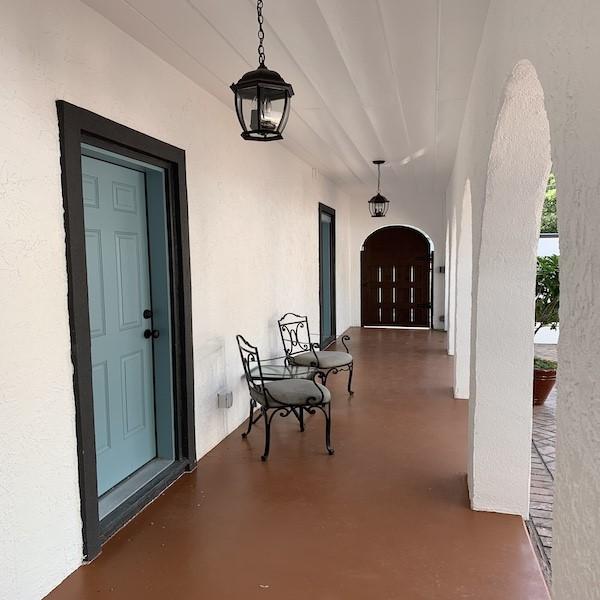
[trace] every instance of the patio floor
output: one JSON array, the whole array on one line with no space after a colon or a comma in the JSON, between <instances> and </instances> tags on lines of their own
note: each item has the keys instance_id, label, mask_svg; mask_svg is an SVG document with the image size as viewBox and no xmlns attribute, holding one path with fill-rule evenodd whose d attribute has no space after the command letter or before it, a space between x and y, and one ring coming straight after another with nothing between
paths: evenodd
<instances>
[{"instance_id":1,"label":"patio floor","mask_svg":"<svg viewBox=\"0 0 600 600\"><path fill-rule=\"evenodd\" d=\"M515 516L473 512L469 509L465 475L467 456L467 403L451 398L452 361L445 353L445 334L434 331L350 329L355 360L355 395L350 399L345 392L346 375L332 376L334 457L325 454L322 415L308 417L306 432L301 434L294 419L275 420L270 460L261 464L262 426L254 430L247 441L240 438L241 427L201 460L195 473L184 476L104 546L103 552L92 564L81 567L49 596L51 600L196 598L210 600L245 598L344 600L361 599L449 600L471 598L481 600L549 600L547 589L522 519Z\"/></svg>"},{"instance_id":2,"label":"patio floor","mask_svg":"<svg viewBox=\"0 0 600 600\"><path fill-rule=\"evenodd\" d=\"M546 580L550 585L552 576L551 562L552 558L554 485L556 453L556 404L557 390L555 386L544 405L533 407L532 454L532 460L530 510L530 519L528 526ZM556 360L557 345L536 344L535 352L536 356L552 360Z\"/></svg>"}]
</instances>

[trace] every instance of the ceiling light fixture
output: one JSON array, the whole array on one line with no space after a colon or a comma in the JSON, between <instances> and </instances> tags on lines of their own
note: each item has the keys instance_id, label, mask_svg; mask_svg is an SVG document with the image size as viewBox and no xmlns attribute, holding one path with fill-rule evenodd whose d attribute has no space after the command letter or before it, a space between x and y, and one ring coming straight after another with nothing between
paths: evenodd
<instances>
[{"instance_id":1,"label":"ceiling light fixture","mask_svg":"<svg viewBox=\"0 0 600 600\"><path fill-rule=\"evenodd\" d=\"M385 217L389 207L389 202L385 196L380 193L380 178L381 180L380 169L381 165L386 162L383 160L374 160L373 164L377 165L378 175L378 179L377 194L368 201L370 213L372 217Z\"/></svg>"},{"instance_id":2,"label":"ceiling light fixture","mask_svg":"<svg viewBox=\"0 0 600 600\"><path fill-rule=\"evenodd\" d=\"M291 96L294 94L292 85L287 83L277 72L268 69L265 65L263 18L262 12L263 0L257 0L257 6L259 43L258 48L259 65L257 69L244 74L238 83L230 86L235 96L235 107L238 119L243 130L241 135L245 140L264 141L280 140L289 117Z\"/></svg>"}]
</instances>

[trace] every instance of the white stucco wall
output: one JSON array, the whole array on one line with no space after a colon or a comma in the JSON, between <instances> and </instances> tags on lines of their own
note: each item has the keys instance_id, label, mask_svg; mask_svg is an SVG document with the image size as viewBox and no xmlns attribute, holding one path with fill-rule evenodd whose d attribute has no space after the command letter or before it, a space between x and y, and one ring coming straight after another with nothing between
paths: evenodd
<instances>
[{"instance_id":1,"label":"white stucco wall","mask_svg":"<svg viewBox=\"0 0 600 600\"><path fill-rule=\"evenodd\" d=\"M491 144L507 79L518 62L526 58L534 65L543 88L551 135L553 169L556 174L561 201L558 208L561 237L561 336L559 344L560 381L557 406L557 454L556 499L554 508L553 592L555 600L597 600L600 587L600 521L598 517L598 501L600 497L600 472L597 467L600 459L600 415L598 402L600 383L593 365L600 352L600 340L590 325L600 314L600 269L596 258L600 251L598 190L600 186L597 133L600 129L600 114L597 109L600 86L594 76L600 51L600 4L590 0L574 0L568 3L550 2L543 0L492 0L474 74L453 177L464 185L467 178L472 181L474 272L478 269L483 210ZM487 418L487 426L505 427L506 437L513 435L505 395L499 393ZM496 341L495 362L513 361L510 340L504 336ZM519 488L518 495L526 484L519 467L517 480L507 480L506 485ZM521 369L531 370L529 362L514 365L521 377ZM518 444L527 443L525 426ZM503 449L496 449L498 460L504 460ZM456 205L461 199L455 195L450 202ZM505 299L500 296L491 301L501 303ZM449 194L461 186L449 186ZM493 270L495 266L489 263L485 268ZM500 252L497 260L504 260Z\"/></svg>"},{"instance_id":2,"label":"white stucco wall","mask_svg":"<svg viewBox=\"0 0 600 600\"><path fill-rule=\"evenodd\" d=\"M560 254L559 241L559 237L540 237L538 241L537 252L537 256L547 256L558 255Z\"/></svg>"},{"instance_id":3,"label":"white stucco wall","mask_svg":"<svg viewBox=\"0 0 600 600\"><path fill-rule=\"evenodd\" d=\"M349 214L345 197L280 145L243 143L234 113L96 13L75 0L25 1L0 3L0 132L0 290L2 340L0 351L0 598L8 600L40 599L81 563L82 553L66 273L56 100L62 98L186 150L191 250L197 449L200 457L246 418L248 407L234 334L241 332L261 347L264 355L280 353L275 320L285 311L307 312L318 332L318 201L337 209L337 248L338 332L350 325ZM234 390L234 407L228 411L216 408L216 391L224 387Z\"/></svg>"}]
</instances>

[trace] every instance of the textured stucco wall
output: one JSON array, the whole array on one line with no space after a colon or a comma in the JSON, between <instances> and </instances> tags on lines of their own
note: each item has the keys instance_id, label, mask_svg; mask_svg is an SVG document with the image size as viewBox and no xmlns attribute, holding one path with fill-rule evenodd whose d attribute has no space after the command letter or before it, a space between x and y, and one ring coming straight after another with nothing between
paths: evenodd
<instances>
[{"instance_id":1,"label":"textured stucco wall","mask_svg":"<svg viewBox=\"0 0 600 600\"><path fill-rule=\"evenodd\" d=\"M10 600L39 599L80 564L82 554L70 344L66 295L67 289L56 99L65 99L186 150L192 272L197 446L200 457L247 417L247 399L234 335L240 331L260 346L265 356L280 351L275 321L285 310L306 311L318 331L318 201L337 209L337 246L338 332L349 325L349 217L345 198L326 180L314 176L311 168L277 144L244 144L233 112L87 7L74 0L25 1L0 3L0 131L0 253L1 325L0 364L0 599ZM234 408L222 411L216 408L216 390L225 387L234 390Z\"/></svg>"},{"instance_id":2,"label":"textured stucco wall","mask_svg":"<svg viewBox=\"0 0 600 600\"><path fill-rule=\"evenodd\" d=\"M542 85L550 127L553 169L557 177L560 200L558 210L561 235L561 336L559 344L560 379L557 408L557 469L554 514L553 593L556 600L597 600L600 587L600 523L598 512L600 493L600 403L600 380L594 365L600 352L600 341L591 323L597 322L600 311L600 266L597 259L600 249L598 192L600 181L598 146L600 84L595 76L600 49L600 3L590 0L575 0L565 3L536 0L492 0L474 74L453 175L455 182L471 181L473 209L473 249L474 283L481 268L479 252L482 242L482 219L491 146L507 79L518 62L526 58L534 66ZM501 394L496 389L480 440L486 445L485 432L502 431L505 436L501 446L490 450L503 461L506 442L514 433L513 407L504 380L495 380ZM495 329L498 337L494 342L495 364L512 364L519 379L530 368L528 349L514 347L510 328L506 331ZM509 489L518 487L515 504L522 507L527 482L520 464L516 478L508 478L505 483ZM522 422L524 412L515 415L520 438L515 442L522 448L529 442L527 428ZM493 306L500 307L507 297L504 287L498 295L488 298ZM510 258L497 248L497 262L501 265ZM506 210L520 230L519 215ZM499 266L490 262L484 267L492 272ZM473 327L476 332L478 315L473 309ZM456 194L449 202L455 205L462 199ZM499 480L507 475L504 469L498 472ZM448 189L461 189L460 182ZM515 351L521 357L517 362L513 357Z\"/></svg>"}]
</instances>

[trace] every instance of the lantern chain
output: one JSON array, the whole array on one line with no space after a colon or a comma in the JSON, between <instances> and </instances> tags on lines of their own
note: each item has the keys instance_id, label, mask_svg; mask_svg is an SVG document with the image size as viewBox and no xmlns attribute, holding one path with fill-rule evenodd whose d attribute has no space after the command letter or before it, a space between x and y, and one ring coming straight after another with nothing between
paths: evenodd
<instances>
[{"instance_id":1,"label":"lantern chain","mask_svg":"<svg viewBox=\"0 0 600 600\"><path fill-rule=\"evenodd\" d=\"M262 13L263 4L263 0L257 0L257 11L259 28L258 33L258 37L259 41L258 50L259 62L260 66L264 66L265 60L265 55L263 43L264 38L264 34L263 25L264 19Z\"/></svg>"},{"instance_id":2,"label":"lantern chain","mask_svg":"<svg viewBox=\"0 0 600 600\"><path fill-rule=\"evenodd\" d=\"M377 165L378 171L378 186L377 191L379 195L380 192L380 169L381 165L379 164Z\"/></svg>"}]
</instances>

